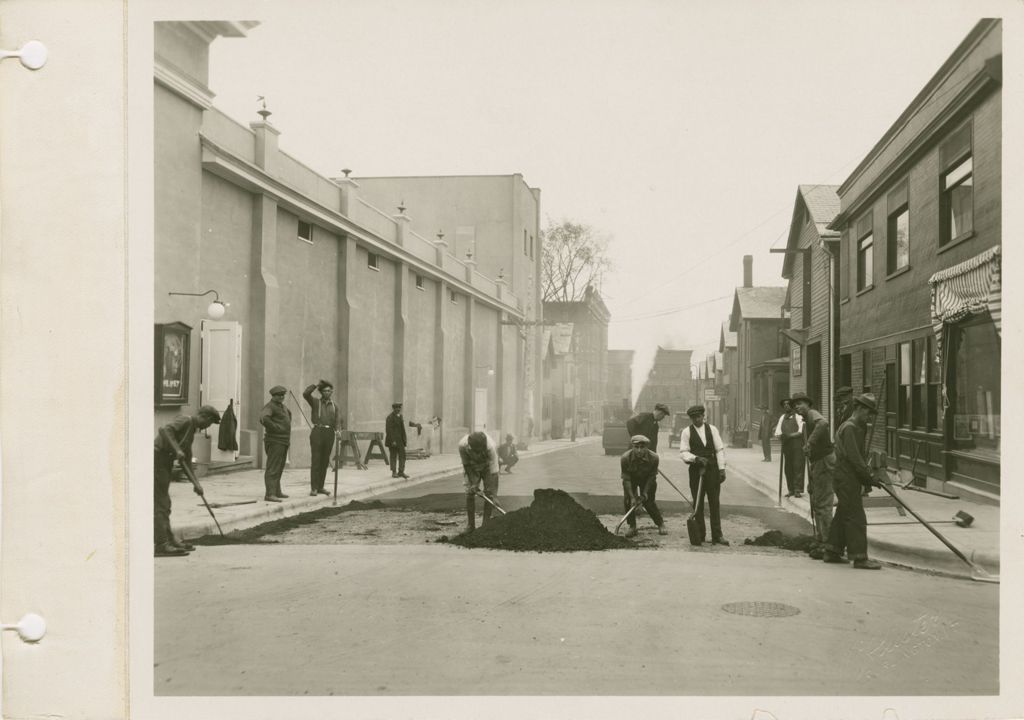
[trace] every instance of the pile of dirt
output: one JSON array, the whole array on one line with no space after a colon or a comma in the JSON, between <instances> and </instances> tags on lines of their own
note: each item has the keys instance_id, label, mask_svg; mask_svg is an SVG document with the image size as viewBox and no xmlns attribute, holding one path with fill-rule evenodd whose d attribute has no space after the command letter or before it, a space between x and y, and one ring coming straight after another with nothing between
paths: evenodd
<instances>
[{"instance_id":1,"label":"pile of dirt","mask_svg":"<svg viewBox=\"0 0 1024 720\"><path fill-rule=\"evenodd\" d=\"M771 530L766 532L754 539L748 538L744 540L744 545L778 547L784 549L796 551L808 552L814 544L814 537L805 534L789 535L777 530Z\"/></svg>"},{"instance_id":2,"label":"pile of dirt","mask_svg":"<svg viewBox=\"0 0 1024 720\"><path fill-rule=\"evenodd\" d=\"M283 533L301 526L315 523L323 519L329 518L345 512L385 508L385 504L377 499L367 503L354 500L343 506L337 507L325 507L309 512L266 522L250 528L228 532L223 537L218 534L210 534L188 541L193 544L210 546L217 545L250 544L272 544L278 542L265 537Z\"/></svg>"},{"instance_id":3,"label":"pile of dirt","mask_svg":"<svg viewBox=\"0 0 1024 720\"><path fill-rule=\"evenodd\" d=\"M438 540L469 548L491 548L517 551L562 552L603 550L636 547L632 542L609 532L594 513L580 505L563 491L555 489L536 489L533 503L528 507L502 515L492 516L488 523L472 532L463 533L452 538L443 537Z\"/></svg>"}]
</instances>

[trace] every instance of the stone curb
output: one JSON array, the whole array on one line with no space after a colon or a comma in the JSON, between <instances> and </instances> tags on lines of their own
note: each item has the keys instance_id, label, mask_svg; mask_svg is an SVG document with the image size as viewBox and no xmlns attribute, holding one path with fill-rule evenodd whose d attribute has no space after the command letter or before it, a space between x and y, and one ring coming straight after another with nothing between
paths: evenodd
<instances>
[{"instance_id":1,"label":"stone curb","mask_svg":"<svg viewBox=\"0 0 1024 720\"><path fill-rule=\"evenodd\" d=\"M296 515L325 507L333 507L333 496L301 497L282 503L267 503L261 500L252 506L238 506L234 512L226 509L214 510L223 532L251 527L266 522ZM462 472L462 465L456 460L454 465L409 478L387 478L384 482L346 493L339 492L337 500L339 506L355 500L359 501L396 490L448 477ZM210 534L217 534L217 527L212 518L208 517L205 521L195 521L174 526L176 535L186 538L195 538ZM520 458L535 457L596 442L601 439L595 436L578 439L575 444L570 443L520 452Z\"/></svg>"},{"instance_id":2,"label":"stone curb","mask_svg":"<svg viewBox=\"0 0 1024 720\"><path fill-rule=\"evenodd\" d=\"M869 547L871 556L879 560L919 570L931 571L963 578L970 578L970 567L934 537L935 548L923 548L876 537L869 537ZM770 487L749 472L734 465L728 465L727 472L741 477L751 487L777 501L778 497L778 486ZM810 522L811 518L809 501L805 498L794 499L783 496L781 509L794 513ZM994 575L999 575L1000 557L988 552L977 552L972 561ZM969 559L972 555L960 548Z\"/></svg>"}]
</instances>

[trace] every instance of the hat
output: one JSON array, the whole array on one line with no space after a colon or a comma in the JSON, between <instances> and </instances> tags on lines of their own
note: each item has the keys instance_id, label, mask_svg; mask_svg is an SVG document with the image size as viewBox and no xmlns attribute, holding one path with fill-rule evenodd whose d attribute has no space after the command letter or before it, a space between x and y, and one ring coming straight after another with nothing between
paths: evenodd
<instances>
[{"instance_id":1,"label":"hat","mask_svg":"<svg viewBox=\"0 0 1024 720\"><path fill-rule=\"evenodd\" d=\"M657 403L654 407L654 411L661 411L667 415L671 414L668 406L662 403Z\"/></svg>"},{"instance_id":2,"label":"hat","mask_svg":"<svg viewBox=\"0 0 1024 720\"><path fill-rule=\"evenodd\" d=\"M480 452L486 449L487 443L487 437L485 433L481 431L477 431L469 434L467 437L469 447L474 450Z\"/></svg>"},{"instance_id":3,"label":"hat","mask_svg":"<svg viewBox=\"0 0 1024 720\"><path fill-rule=\"evenodd\" d=\"M631 444L650 444L650 440L644 435L637 434L631 437Z\"/></svg>"},{"instance_id":4,"label":"hat","mask_svg":"<svg viewBox=\"0 0 1024 720\"><path fill-rule=\"evenodd\" d=\"M324 389L329 388L333 389L333 384L328 381L320 379L317 385L317 389L322 391Z\"/></svg>"},{"instance_id":5,"label":"hat","mask_svg":"<svg viewBox=\"0 0 1024 720\"><path fill-rule=\"evenodd\" d=\"M703 405L695 405L688 408L687 413L688 416L692 417L696 415L701 415L705 414L706 410Z\"/></svg>"},{"instance_id":6,"label":"hat","mask_svg":"<svg viewBox=\"0 0 1024 720\"><path fill-rule=\"evenodd\" d=\"M852 388L849 386L841 386L836 391L836 396L838 397L844 395L852 395Z\"/></svg>"},{"instance_id":7,"label":"hat","mask_svg":"<svg viewBox=\"0 0 1024 720\"><path fill-rule=\"evenodd\" d=\"M789 398L784 398L779 401L779 405L782 406L786 404L787 403L792 403L792 400Z\"/></svg>"},{"instance_id":8,"label":"hat","mask_svg":"<svg viewBox=\"0 0 1024 720\"><path fill-rule=\"evenodd\" d=\"M392 408L394 409L401 408L403 404L400 402L396 402L392 404Z\"/></svg>"},{"instance_id":9,"label":"hat","mask_svg":"<svg viewBox=\"0 0 1024 720\"><path fill-rule=\"evenodd\" d=\"M865 393L854 399L853 402L867 408L873 413L877 413L877 403L874 395L870 393Z\"/></svg>"},{"instance_id":10,"label":"hat","mask_svg":"<svg viewBox=\"0 0 1024 720\"><path fill-rule=\"evenodd\" d=\"M803 401L812 406L815 405L813 401L806 393L802 392L795 392L789 400L793 404L799 401Z\"/></svg>"},{"instance_id":11,"label":"hat","mask_svg":"<svg viewBox=\"0 0 1024 720\"><path fill-rule=\"evenodd\" d=\"M200 415L204 415L211 419L212 424L220 424L221 418L219 411L214 407L210 405L203 405L198 409L197 414Z\"/></svg>"},{"instance_id":12,"label":"hat","mask_svg":"<svg viewBox=\"0 0 1024 720\"><path fill-rule=\"evenodd\" d=\"M272 396L280 394L286 394L288 390L284 387L279 385L275 385L269 390L269 394Z\"/></svg>"},{"instance_id":13,"label":"hat","mask_svg":"<svg viewBox=\"0 0 1024 720\"><path fill-rule=\"evenodd\" d=\"M510 442L514 440L514 436L511 434L507 434L505 440Z\"/></svg>"}]
</instances>

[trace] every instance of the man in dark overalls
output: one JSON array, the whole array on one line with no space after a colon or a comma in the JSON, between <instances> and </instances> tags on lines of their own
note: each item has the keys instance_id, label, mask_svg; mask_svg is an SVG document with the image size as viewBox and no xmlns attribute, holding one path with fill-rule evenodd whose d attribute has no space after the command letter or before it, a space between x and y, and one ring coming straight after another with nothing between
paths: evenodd
<instances>
[{"instance_id":1,"label":"man in dark overalls","mask_svg":"<svg viewBox=\"0 0 1024 720\"><path fill-rule=\"evenodd\" d=\"M336 434L341 427L340 408L332 401L333 385L329 382L321 379L317 384L306 387L302 395L310 406L313 426L310 435L311 461L310 470L311 496L330 494L325 489L326 471L330 461L330 456L335 444ZM314 398L313 390L319 391L320 398Z\"/></svg>"},{"instance_id":2,"label":"man in dark overalls","mask_svg":"<svg viewBox=\"0 0 1024 720\"><path fill-rule=\"evenodd\" d=\"M636 435L631 438L632 448L620 457L620 473L624 495L624 511L628 512L637 502L642 502L645 510L658 527L659 534L667 535L662 514L655 501L657 485L656 479L660 460L657 454L648 449L649 439L643 435ZM624 536L631 537L637 535L636 522L636 511L627 517L628 529Z\"/></svg>"},{"instance_id":3,"label":"man in dark overalls","mask_svg":"<svg viewBox=\"0 0 1024 720\"><path fill-rule=\"evenodd\" d=\"M823 561L827 563L840 563L845 562L841 556L844 546L856 569L880 569L881 565L867 556L866 517L863 506L862 489L869 489L877 484L865 460L864 451L865 432L868 422L877 412L876 400L872 394L862 394L853 401L852 415L837 431L835 441L836 465L834 475L834 486L838 502L824 549Z\"/></svg>"},{"instance_id":4,"label":"man in dark overalls","mask_svg":"<svg viewBox=\"0 0 1024 720\"><path fill-rule=\"evenodd\" d=\"M202 430L220 422L220 414L213 406L203 405L194 416L178 415L169 423L159 428L154 444L154 528L155 556L160 557L184 556L196 548L192 545L178 542L174 536L170 525L171 503L169 488L175 459L182 463L188 463L191 469L193 439L196 430ZM197 484L193 490L198 494L203 495L202 487Z\"/></svg>"},{"instance_id":5,"label":"man in dark overalls","mask_svg":"<svg viewBox=\"0 0 1024 720\"><path fill-rule=\"evenodd\" d=\"M689 465L690 486L696 505L696 515L702 543L706 537L706 529L704 517L704 499L707 498L710 514L712 544L729 545L722 533L720 514L720 486L725 480L725 459L724 446L717 428L704 422L705 410L704 405L695 405L686 410L692 424L683 430L680 439L680 454L683 461ZM699 493L701 470L704 472L703 491Z\"/></svg>"},{"instance_id":6,"label":"man in dark overalls","mask_svg":"<svg viewBox=\"0 0 1024 720\"><path fill-rule=\"evenodd\" d=\"M392 413L386 417L385 430L385 441L389 454L389 462L393 478L408 478L405 472L407 437L402 411L402 402L397 402L392 404Z\"/></svg>"}]
</instances>

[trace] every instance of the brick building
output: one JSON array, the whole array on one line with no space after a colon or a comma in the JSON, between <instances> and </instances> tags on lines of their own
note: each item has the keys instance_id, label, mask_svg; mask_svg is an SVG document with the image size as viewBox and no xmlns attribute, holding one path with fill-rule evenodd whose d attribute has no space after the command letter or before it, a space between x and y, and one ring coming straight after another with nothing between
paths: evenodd
<instances>
[{"instance_id":1,"label":"brick building","mask_svg":"<svg viewBox=\"0 0 1024 720\"><path fill-rule=\"evenodd\" d=\"M738 415L738 402L734 386L737 375L737 340L736 333L730 330L731 318L721 325L718 355L722 356L716 366L716 393L720 398L719 405L721 409L720 422L720 431L731 439L732 432L735 427L735 420Z\"/></svg>"},{"instance_id":2,"label":"brick building","mask_svg":"<svg viewBox=\"0 0 1024 720\"><path fill-rule=\"evenodd\" d=\"M632 408L632 369L634 350L628 350L608 349L606 356L607 380L606 385L605 404L628 410Z\"/></svg>"},{"instance_id":3,"label":"brick building","mask_svg":"<svg viewBox=\"0 0 1024 720\"><path fill-rule=\"evenodd\" d=\"M837 312L838 306L833 297L833 253L826 248L839 243L839 233L827 227L839 212L838 186L824 185L800 185L797 190L781 276L789 281L785 308L790 318L789 327L781 331L790 339L789 394L802 391L813 398L819 411L827 418L831 417L834 393L833 372L834 333L838 330ZM778 412L777 404L771 410Z\"/></svg>"},{"instance_id":4,"label":"brick building","mask_svg":"<svg viewBox=\"0 0 1024 720\"><path fill-rule=\"evenodd\" d=\"M907 471L913 468L919 482L998 501L1000 477L1000 345L1001 155L1001 20L980 20L838 190L842 211L829 227L840 232L840 382L852 385L855 392L872 391L884 402L872 448L886 452L892 466Z\"/></svg>"},{"instance_id":5,"label":"brick building","mask_svg":"<svg viewBox=\"0 0 1024 720\"><path fill-rule=\"evenodd\" d=\"M442 417L442 446L449 450L467 429L484 427L494 435L519 431L524 408L525 337L511 322L525 323L524 301L503 279L482 274L471 259L456 258L443 243L416 233L401 208L378 209L363 196L353 178L324 178L279 148L279 132L265 109L254 122L243 125L214 108L208 84L209 45L219 37L244 37L253 24L218 22L157 22L155 27L154 106L155 226L155 322L159 346L154 421L158 426L178 412L192 412L205 402L224 410L230 401L238 420L240 453L258 460L262 449L258 416L271 385L282 384L297 394L321 377L333 381L347 429L380 431L393 401L401 398L410 421ZM286 399L293 411L291 465L308 463L308 427L290 396ZM217 451L215 434L197 438L195 449L200 462L234 460L234 453ZM203 317L211 298L168 294L210 290L228 305L221 318ZM525 215L538 214L536 204L523 207ZM537 198L530 190L524 202Z\"/></svg>"},{"instance_id":6,"label":"brick building","mask_svg":"<svg viewBox=\"0 0 1024 720\"><path fill-rule=\"evenodd\" d=\"M788 326L788 318L784 316L783 306L786 298L786 287L752 287L752 256L744 256L744 284L735 290L729 330L736 333L736 378L731 388L735 402L735 430L749 430L751 438L755 438L759 428L760 415L754 408L764 405L774 409L782 398L788 396L789 389L788 354L788 340L780 331Z\"/></svg>"}]
</instances>

